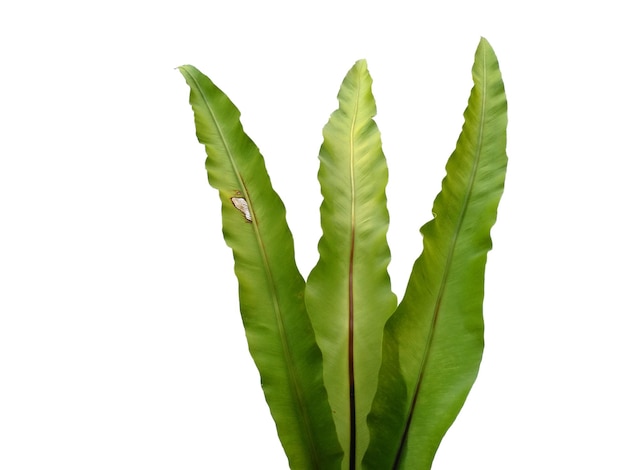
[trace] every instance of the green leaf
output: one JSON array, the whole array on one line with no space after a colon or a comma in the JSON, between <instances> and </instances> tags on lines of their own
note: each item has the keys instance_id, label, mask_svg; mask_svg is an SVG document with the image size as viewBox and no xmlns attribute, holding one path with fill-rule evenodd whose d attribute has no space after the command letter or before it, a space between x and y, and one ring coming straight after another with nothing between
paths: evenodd
<instances>
[{"instance_id":1,"label":"green leaf","mask_svg":"<svg viewBox=\"0 0 626 470\"><path fill-rule=\"evenodd\" d=\"M207 156L206 167L210 184L218 190L222 203L223 231L226 242L232 248L235 261L235 271L238 278L241 313L251 354L260 372L263 389L291 467L297 469L340 469L342 452L337 439L322 375L322 359L304 303L304 281L295 264L293 239L286 222L284 205L272 187L260 152L242 129L237 108L209 79L192 66L187 65L179 68L191 89L190 100L194 113L198 140L205 145Z\"/></svg>"},{"instance_id":2,"label":"green leaf","mask_svg":"<svg viewBox=\"0 0 626 470\"><path fill-rule=\"evenodd\" d=\"M366 419L375 393L381 356L383 326L396 307L396 298L391 289L387 268L390 258L386 237L389 220L385 192L388 174L378 129L373 119L376 109L371 89L372 82L365 61L361 60L348 72L338 94L339 108L333 113L324 129L324 141L320 151L320 168L318 176L324 200L320 209L323 234L318 246L320 258L307 280L306 303L324 359L324 377L340 441L346 454L343 469L354 469L364 454L369 438Z\"/></svg>"},{"instance_id":3,"label":"green leaf","mask_svg":"<svg viewBox=\"0 0 626 470\"><path fill-rule=\"evenodd\" d=\"M422 227L424 249L413 268L405 296L385 328L383 360L379 381L380 386L368 422L371 432L371 444L364 460L364 467L373 470L396 469L430 470L436 450L443 436L458 414L477 375L483 349L483 326L482 307L486 258L491 246L490 230L495 222L497 207L503 190L506 167L506 101L503 84L496 57L489 43L483 38L479 43L472 72L474 84L464 116L466 121L456 147L447 164L447 173L433 207L434 219Z\"/></svg>"}]
</instances>

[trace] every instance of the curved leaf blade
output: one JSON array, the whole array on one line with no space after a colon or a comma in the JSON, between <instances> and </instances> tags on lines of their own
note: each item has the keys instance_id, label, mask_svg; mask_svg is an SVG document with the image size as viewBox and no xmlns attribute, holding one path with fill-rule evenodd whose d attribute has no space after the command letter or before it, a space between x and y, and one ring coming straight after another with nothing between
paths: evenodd
<instances>
[{"instance_id":1,"label":"curved leaf blade","mask_svg":"<svg viewBox=\"0 0 626 470\"><path fill-rule=\"evenodd\" d=\"M324 141L320 151L320 168L318 176L324 200L320 209L323 233L318 246L320 258L307 280L306 303L324 359L324 377L340 440L346 456L343 469L356 469L366 449L369 438L366 419L375 393L381 357L383 325L396 307L396 296L392 293L387 267L391 258L386 238L389 220L385 191L388 173L378 129L373 118L377 110L371 90L372 81L365 61L361 60L354 65L342 83L338 96L339 107L331 116L323 131Z\"/></svg>"},{"instance_id":2,"label":"curved leaf blade","mask_svg":"<svg viewBox=\"0 0 626 470\"><path fill-rule=\"evenodd\" d=\"M437 449L443 436L458 414L477 375L483 349L483 328L482 305L484 293L484 275L487 253L491 248L490 230L496 219L497 207L503 191L507 160L506 151L506 101L503 84L496 57L489 43L482 37L477 50L472 71L474 84L464 116L465 122L457 145L446 166L447 173L433 207L434 219L422 227L424 250L414 265L404 298L386 325L380 384L368 422L372 434L371 443L364 461L365 469L430 469Z\"/></svg>"},{"instance_id":3,"label":"curved leaf blade","mask_svg":"<svg viewBox=\"0 0 626 470\"><path fill-rule=\"evenodd\" d=\"M207 154L206 167L210 184L218 190L221 198L224 238L233 251L238 282L241 312L250 352L259 370L266 399L277 427L278 433L292 468L303 469L340 469L342 454L337 438L322 375L322 357L304 303L304 281L295 264L293 238L286 221L284 205L272 187L263 159L257 147L244 132L239 119L240 113L224 93L193 66L186 65L179 68L191 90L190 101L194 114L198 139L205 146Z\"/></svg>"}]
</instances>

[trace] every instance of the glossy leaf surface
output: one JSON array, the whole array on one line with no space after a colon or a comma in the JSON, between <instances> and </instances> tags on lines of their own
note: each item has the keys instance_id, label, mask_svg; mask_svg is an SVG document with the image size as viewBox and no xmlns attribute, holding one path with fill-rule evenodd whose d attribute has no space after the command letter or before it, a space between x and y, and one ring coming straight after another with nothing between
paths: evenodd
<instances>
[{"instance_id":1,"label":"glossy leaf surface","mask_svg":"<svg viewBox=\"0 0 626 470\"><path fill-rule=\"evenodd\" d=\"M323 234L318 246L320 258L307 280L306 303L324 359L324 377L340 440L345 453L343 469L356 469L366 449L369 438L366 419L375 393L381 356L383 326L396 306L396 298L391 289L387 268L391 257L385 237L389 222L385 192L388 174L378 129L373 119L376 109L371 89L372 82L365 61L361 60L349 71L341 86L338 96L339 107L331 116L323 131L324 141L320 151L320 168L318 176L324 200L320 208Z\"/></svg>"},{"instance_id":2,"label":"glossy leaf surface","mask_svg":"<svg viewBox=\"0 0 626 470\"><path fill-rule=\"evenodd\" d=\"M490 230L495 221L497 208L503 189L507 161L506 150L507 107L503 84L496 57L486 39L480 39L472 72L474 84L464 116L465 122L457 145L446 166L447 173L433 207L434 219L422 227L424 249L413 268L404 298L386 326L380 384L368 422L371 432L371 444L364 461L364 467L371 470L402 469L426 470L431 468L433 458L443 436L458 414L477 375L483 349L483 324L482 309L486 256L491 247Z\"/></svg>"},{"instance_id":3,"label":"glossy leaf surface","mask_svg":"<svg viewBox=\"0 0 626 470\"><path fill-rule=\"evenodd\" d=\"M239 287L241 313L251 354L260 372L264 393L277 427L278 433L292 468L303 469L339 469L342 457L322 377L322 359L304 303L304 281L295 264L293 239L286 222L284 205L272 187L260 151L244 132L239 119L239 112L229 99L205 76L192 66L187 65L179 68L191 90L190 103L193 108L198 139L207 149L206 167L210 184L220 192L224 238L233 251Z\"/></svg>"}]
</instances>

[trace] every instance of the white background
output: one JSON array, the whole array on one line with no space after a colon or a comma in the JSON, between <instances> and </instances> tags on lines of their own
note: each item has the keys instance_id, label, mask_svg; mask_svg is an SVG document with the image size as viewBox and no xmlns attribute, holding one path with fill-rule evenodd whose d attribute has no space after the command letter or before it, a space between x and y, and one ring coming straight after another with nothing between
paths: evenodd
<instances>
[{"instance_id":1,"label":"white background","mask_svg":"<svg viewBox=\"0 0 626 470\"><path fill-rule=\"evenodd\" d=\"M471 84L471 66L480 35L488 38L499 58L509 101L509 172L487 268L485 311L486 349L479 377L463 410L440 447L433 469L625 469L625 331L624 169L626 28L620 2L536 1L345 2L212 1L4 2L0 13L0 469L277 469L288 468L247 350L239 316L232 256L222 240L217 193L206 183L203 148L196 141L186 83L175 67L190 62L211 77L240 108L245 128L261 149L276 189L286 203L301 269L305 277L316 261L320 196L316 176L321 129L336 106L335 97L344 74L358 58L367 58L379 109L378 121L389 166L391 273L395 292L401 297L413 261L421 250L420 226L430 218L430 208L458 134Z\"/></svg>"}]
</instances>

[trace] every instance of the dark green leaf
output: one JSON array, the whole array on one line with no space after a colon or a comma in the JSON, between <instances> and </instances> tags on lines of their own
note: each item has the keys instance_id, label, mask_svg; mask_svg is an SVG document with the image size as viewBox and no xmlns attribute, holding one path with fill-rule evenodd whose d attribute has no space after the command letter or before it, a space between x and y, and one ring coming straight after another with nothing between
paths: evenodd
<instances>
[{"instance_id":1,"label":"dark green leaf","mask_svg":"<svg viewBox=\"0 0 626 470\"><path fill-rule=\"evenodd\" d=\"M447 164L447 173L433 207L434 219L422 227L424 251L414 265L404 299L385 327L383 358L378 390L368 422L371 432L371 443L364 461L364 467L371 470L402 469L426 470L431 468L433 458L443 436L458 414L477 375L483 349L483 323L482 310L485 265L488 251L491 247L490 230L496 219L497 207L503 190L507 159L505 150L506 144L507 107L503 84L496 57L486 39L480 39L472 72L474 84L465 114L465 123L456 147Z\"/></svg>"},{"instance_id":2,"label":"dark green leaf","mask_svg":"<svg viewBox=\"0 0 626 470\"><path fill-rule=\"evenodd\" d=\"M342 457L322 377L322 359L304 303L304 281L295 264L293 239L286 222L284 205L272 187L261 155L258 149L242 129L237 108L209 79L192 66L187 65L179 68L191 89L190 100L194 113L198 139L207 149L206 167L210 184L218 190L222 203L223 231L226 242L233 250L236 274L238 278L241 312L251 353L261 375L263 389L291 467L295 469L339 469Z\"/></svg>"}]
</instances>

